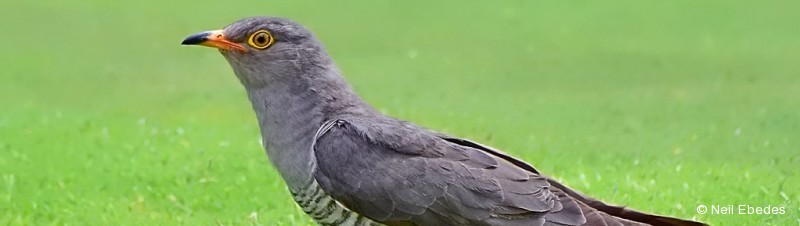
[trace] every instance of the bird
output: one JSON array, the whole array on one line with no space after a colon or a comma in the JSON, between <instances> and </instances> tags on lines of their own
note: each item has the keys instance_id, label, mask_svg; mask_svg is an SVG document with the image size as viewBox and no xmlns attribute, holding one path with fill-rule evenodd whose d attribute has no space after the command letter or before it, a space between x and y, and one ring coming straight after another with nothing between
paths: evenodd
<instances>
[{"instance_id":1,"label":"bird","mask_svg":"<svg viewBox=\"0 0 800 226\"><path fill-rule=\"evenodd\" d=\"M246 92L256 116L267 157L285 182L291 196L302 210L319 225L387 225L391 226L432 225L521 225L706 225L699 222L647 213L620 206L611 205L580 193L545 175L531 165L500 150L471 140L453 136L385 115L364 101L348 83L315 34L297 22L282 17L256 16L239 20L221 29L197 33L184 39L181 45L198 45L216 48L227 61Z\"/></svg>"}]
</instances>

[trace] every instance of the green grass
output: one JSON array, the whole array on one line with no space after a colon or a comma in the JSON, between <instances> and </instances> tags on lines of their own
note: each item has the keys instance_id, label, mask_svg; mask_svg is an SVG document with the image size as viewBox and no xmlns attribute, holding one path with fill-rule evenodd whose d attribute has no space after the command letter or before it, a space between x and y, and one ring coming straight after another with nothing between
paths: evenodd
<instances>
[{"instance_id":1,"label":"green grass","mask_svg":"<svg viewBox=\"0 0 800 226\"><path fill-rule=\"evenodd\" d=\"M6 3L0 17L3 42L0 59L0 225L307 225L313 223L295 206L259 144L257 123L243 91L223 58L210 49L178 46L184 37L195 32L220 28L241 17L255 15L280 15L297 19L316 32L358 92L372 104L389 114L432 128L486 143L518 156L571 186L603 200L653 212L696 219L716 225L800 225L800 38L798 3L791 1L678 1L658 2L514 1L467 4L461 1L424 2L352 1L347 2L187 1L149 2L148 1L17 1ZM785 206L785 215L700 215L694 210L699 204Z\"/></svg>"}]
</instances>

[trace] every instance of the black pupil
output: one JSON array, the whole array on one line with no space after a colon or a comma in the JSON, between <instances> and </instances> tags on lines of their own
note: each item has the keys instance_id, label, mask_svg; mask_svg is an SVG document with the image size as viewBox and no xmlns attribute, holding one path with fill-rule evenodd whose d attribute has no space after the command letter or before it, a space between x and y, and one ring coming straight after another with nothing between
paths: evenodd
<instances>
[{"instance_id":1,"label":"black pupil","mask_svg":"<svg viewBox=\"0 0 800 226\"><path fill-rule=\"evenodd\" d=\"M256 43L261 44L266 44L266 38L263 34L256 36Z\"/></svg>"}]
</instances>

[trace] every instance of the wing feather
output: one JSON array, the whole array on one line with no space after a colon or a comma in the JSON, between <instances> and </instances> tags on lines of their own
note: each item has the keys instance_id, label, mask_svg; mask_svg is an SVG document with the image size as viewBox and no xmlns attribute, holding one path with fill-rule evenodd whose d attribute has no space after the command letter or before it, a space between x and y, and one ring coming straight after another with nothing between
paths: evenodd
<instances>
[{"instance_id":1,"label":"wing feather","mask_svg":"<svg viewBox=\"0 0 800 226\"><path fill-rule=\"evenodd\" d=\"M448 142L425 130L401 121L346 118L328 122L315 140L313 149L317 167L314 175L321 187L335 199L352 210L377 221L395 224L480 225L542 225L545 221L544 216L554 209L561 210L565 208L558 200L557 196L549 190L550 186L546 179L502 159L477 149ZM562 211L576 219L583 219L582 214L578 211Z\"/></svg>"}]
</instances>

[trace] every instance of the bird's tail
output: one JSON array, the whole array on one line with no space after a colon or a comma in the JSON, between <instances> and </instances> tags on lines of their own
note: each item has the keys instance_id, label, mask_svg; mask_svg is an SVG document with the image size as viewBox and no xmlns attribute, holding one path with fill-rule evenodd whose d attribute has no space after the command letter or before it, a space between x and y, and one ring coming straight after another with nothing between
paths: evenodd
<instances>
[{"instance_id":1,"label":"bird's tail","mask_svg":"<svg viewBox=\"0 0 800 226\"><path fill-rule=\"evenodd\" d=\"M620 206L610 205L582 194L548 177L548 182L554 187L562 191L577 201L584 212L587 219L587 225L641 225L636 223L642 223L657 226L702 226L707 224L698 222L669 217L645 213Z\"/></svg>"}]
</instances>

